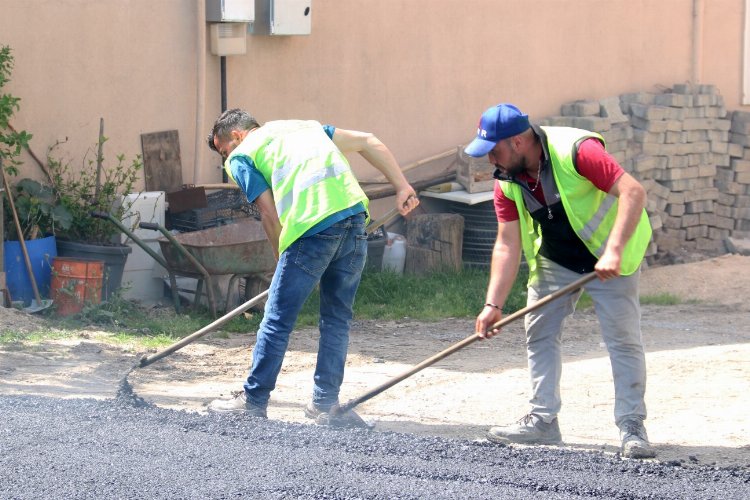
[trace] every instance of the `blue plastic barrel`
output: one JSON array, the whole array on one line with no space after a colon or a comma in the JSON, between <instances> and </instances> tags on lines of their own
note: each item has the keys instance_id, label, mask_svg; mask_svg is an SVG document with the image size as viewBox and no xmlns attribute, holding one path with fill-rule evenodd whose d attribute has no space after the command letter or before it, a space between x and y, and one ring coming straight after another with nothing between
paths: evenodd
<instances>
[{"instance_id":1,"label":"blue plastic barrel","mask_svg":"<svg viewBox=\"0 0 750 500\"><path fill-rule=\"evenodd\" d=\"M33 290L26 266L20 243L19 241L4 241L4 267L6 274L6 284L13 301L23 301L25 305L29 305L34 297ZM25 241L32 269L41 298L49 298L51 278L51 262L53 257L57 256L56 240L54 235L39 239Z\"/></svg>"}]
</instances>

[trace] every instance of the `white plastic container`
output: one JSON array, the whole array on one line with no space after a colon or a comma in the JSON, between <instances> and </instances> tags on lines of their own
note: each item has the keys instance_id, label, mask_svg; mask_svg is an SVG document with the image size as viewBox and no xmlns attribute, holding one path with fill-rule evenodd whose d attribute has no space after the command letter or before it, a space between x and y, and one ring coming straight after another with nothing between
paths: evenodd
<instances>
[{"instance_id":1,"label":"white plastic container","mask_svg":"<svg viewBox=\"0 0 750 500\"><path fill-rule=\"evenodd\" d=\"M406 254L406 240L404 236L396 233L387 232L387 241L384 248L382 266L382 271L390 271L400 275L403 274Z\"/></svg>"},{"instance_id":2,"label":"white plastic container","mask_svg":"<svg viewBox=\"0 0 750 500\"><path fill-rule=\"evenodd\" d=\"M135 242L128 240L127 244L132 247L132 251L125 263L122 282L128 286L123 291L123 297L127 299L136 299L148 304L157 302L164 294L164 283L160 275L166 276L166 270L161 266ZM133 234L158 254L162 254L157 239L161 236L161 232L132 227L137 221L144 222L154 222L164 226L165 222L165 191L152 191L129 194L123 198L122 202L127 208L127 214L122 223L128 228L132 228ZM125 243L127 238L124 234L120 233L121 242Z\"/></svg>"}]
</instances>

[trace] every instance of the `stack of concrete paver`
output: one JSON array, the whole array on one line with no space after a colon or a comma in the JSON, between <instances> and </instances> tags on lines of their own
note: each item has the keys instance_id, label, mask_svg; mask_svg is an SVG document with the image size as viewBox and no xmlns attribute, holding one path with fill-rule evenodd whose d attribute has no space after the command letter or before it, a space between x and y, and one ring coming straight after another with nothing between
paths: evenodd
<instances>
[{"instance_id":1,"label":"stack of concrete paver","mask_svg":"<svg viewBox=\"0 0 750 500\"><path fill-rule=\"evenodd\" d=\"M563 105L561 109L561 116L549 117L541 121L541 125L574 127L598 132L603 136L607 144L607 149L618 161L622 162L627 159L630 152L628 146L633 137L633 131L628 118L621 110L620 98L615 97L599 100L580 100Z\"/></svg>"},{"instance_id":2,"label":"stack of concrete paver","mask_svg":"<svg viewBox=\"0 0 750 500\"><path fill-rule=\"evenodd\" d=\"M560 115L543 120L542 125L569 126L600 132L607 143L607 149L623 167L642 183L648 192L647 210L654 232L654 237L646 255L651 262L693 252L711 254L724 253L729 237L745 237L750 234L750 112L727 113L722 97L713 85L678 84L660 93L638 92L595 101L576 101L562 106Z\"/></svg>"},{"instance_id":3,"label":"stack of concrete paver","mask_svg":"<svg viewBox=\"0 0 750 500\"><path fill-rule=\"evenodd\" d=\"M735 222L735 226L732 236L741 239L750 239L750 112L742 111L734 111L732 115L730 134L730 147L731 165L727 168L722 169L718 172L717 183L720 190L726 194L727 203L722 209L727 217L731 217Z\"/></svg>"}]
</instances>

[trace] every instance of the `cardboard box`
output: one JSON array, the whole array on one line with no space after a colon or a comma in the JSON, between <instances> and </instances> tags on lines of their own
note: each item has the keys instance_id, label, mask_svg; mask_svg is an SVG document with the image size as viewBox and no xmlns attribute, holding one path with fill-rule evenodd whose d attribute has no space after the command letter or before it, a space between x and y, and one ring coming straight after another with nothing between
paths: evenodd
<instances>
[{"instance_id":1,"label":"cardboard box","mask_svg":"<svg viewBox=\"0 0 750 500\"><path fill-rule=\"evenodd\" d=\"M495 166L489 163L487 156L479 158L472 157L467 155L463 152L464 146L459 146L458 150L457 173L457 180L464 188L469 193L473 193L491 191L494 189L494 181L493 174L495 170Z\"/></svg>"}]
</instances>

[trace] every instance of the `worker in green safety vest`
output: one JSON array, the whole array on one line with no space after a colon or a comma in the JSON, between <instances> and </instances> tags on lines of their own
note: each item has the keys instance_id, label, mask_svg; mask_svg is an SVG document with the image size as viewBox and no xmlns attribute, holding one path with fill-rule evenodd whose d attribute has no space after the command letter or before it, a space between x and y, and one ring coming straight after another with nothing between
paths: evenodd
<instances>
[{"instance_id":1,"label":"worker in green safety vest","mask_svg":"<svg viewBox=\"0 0 750 500\"><path fill-rule=\"evenodd\" d=\"M316 419L336 407L344 373L353 303L365 263L367 248L365 228L368 217L368 199L359 185L344 154L356 151L384 175L396 190L395 203L400 213L405 216L419 204L418 199L389 149L372 134L336 128L307 120L271 121L261 126L251 115L241 109L229 109L218 118L208 138L209 147L222 156L226 173L258 207L264 229L278 258L278 263L271 283L262 321L257 334L250 370L242 391L235 398L214 400L209 406L210 411L236 413L266 418L268 402L280 371L290 335L304 302L317 285L320 290L320 338L312 399L304 411L307 417ZM355 427L370 426L352 410L336 417L337 424Z\"/></svg>"},{"instance_id":2,"label":"worker in green safety vest","mask_svg":"<svg viewBox=\"0 0 750 500\"><path fill-rule=\"evenodd\" d=\"M614 421L620 430L623 456L635 458L648 458L656 455L644 428L646 376L645 356L641 338L638 287L640 266L651 237L651 230L645 209L646 195L644 188L606 152L603 138L598 133L567 127L539 127L531 124L527 115L511 104L499 104L486 110L480 120L476 138L464 150L469 156L487 156L496 167L494 201L498 224L498 233L492 256L491 273L484 307L476 320L476 332L486 339L498 333L493 327L502 317L502 307L515 280L522 253L529 267L528 305L574 281L583 274L595 272L599 278L583 286L593 299L611 362L615 389ZM582 290L578 290L529 312L525 318L528 362L532 385L531 410L515 424L490 428L487 439L498 443L557 444L562 440L558 419L560 408L561 342L564 319L573 312Z\"/></svg>"}]
</instances>

